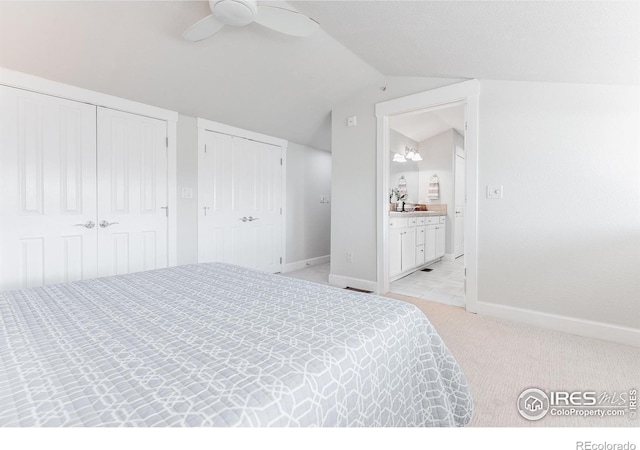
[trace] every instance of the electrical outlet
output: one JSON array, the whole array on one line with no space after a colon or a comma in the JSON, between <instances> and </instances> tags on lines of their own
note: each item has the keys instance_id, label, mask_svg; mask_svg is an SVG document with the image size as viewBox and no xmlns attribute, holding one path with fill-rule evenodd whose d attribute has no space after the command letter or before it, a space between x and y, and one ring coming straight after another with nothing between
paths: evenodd
<instances>
[{"instance_id":1,"label":"electrical outlet","mask_svg":"<svg viewBox=\"0 0 640 450\"><path fill-rule=\"evenodd\" d=\"M320 198L320 203L330 203L328 195L321 195Z\"/></svg>"},{"instance_id":2,"label":"electrical outlet","mask_svg":"<svg viewBox=\"0 0 640 450\"><path fill-rule=\"evenodd\" d=\"M347 263L353 263L353 253L349 251L346 255Z\"/></svg>"},{"instance_id":3,"label":"electrical outlet","mask_svg":"<svg viewBox=\"0 0 640 450\"><path fill-rule=\"evenodd\" d=\"M190 188L184 188L183 186L182 191L182 198L186 199L190 199L193 198L193 190Z\"/></svg>"},{"instance_id":4,"label":"electrical outlet","mask_svg":"<svg viewBox=\"0 0 640 450\"><path fill-rule=\"evenodd\" d=\"M502 199L503 197L503 185L487 185L487 199Z\"/></svg>"}]
</instances>

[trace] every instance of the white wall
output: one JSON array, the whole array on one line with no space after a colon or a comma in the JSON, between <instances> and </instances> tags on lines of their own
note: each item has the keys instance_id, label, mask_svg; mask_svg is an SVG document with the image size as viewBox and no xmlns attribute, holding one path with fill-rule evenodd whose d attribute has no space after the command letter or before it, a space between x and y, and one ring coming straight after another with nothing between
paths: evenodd
<instances>
[{"instance_id":1,"label":"white wall","mask_svg":"<svg viewBox=\"0 0 640 450\"><path fill-rule=\"evenodd\" d=\"M396 77L387 77L383 86L367 87L332 110L332 169L331 244L331 270L330 283L340 286L344 285L371 290L375 289L376 271L376 130L375 103L455 83L461 80ZM357 115L358 126L347 128L347 117ZM353 252L353 263L347 263L346 252Z\"/></svg>"},{"instance_id":2,"label":"white wall","mask_svg":"<svg viewBox=\"0 0 640 450\"><path fill-rule=\"evenodd\" d=\"M640 210L639 87L494 81L480 82L479 143L478 305L490 303L640 330ZM333 110L333 146L332 275L375 281L376 277L375 158L376 124L373 115L374 103L402 96L394 89L387 89L389 96L368 89ZM487 184L504 184L504 200L487 200L484 194ZM358 128L345 128L346 116L358 114ZM449 83L425 79L421 90ZM354 264L345 263L344 253L354 250ZM389 85L396 86L400 79L391 79Z\"/></svg>"},{"instance_id":3,"label":"white wall","mask_svg":"<svg viewBox=\"0 0 640 450\"><path fill-rule=\"evenodd\" d=\"M479 239L478 260L479 300L565 316L640 329L640 210L639 91L637 86L617 86L481 81L479 121ZM504 184L504 200L487 200L483 190L490 184Z\"/></svg>"},{"instance_id":4,"label":"white wall","mask_svg":"<svg viewBox=\"0 0 640 450\"><path fill-rule=\"evenodd\" d=\"M449 129L430 138L424 141L420 142L419 147L423 160L419 162L420 176L420 199L421 203L426 203L447 204L448 208L448 212L455 207L452 204L454 196L453 159L454 155L453 138L454 129ZM437 175L440 181L440 195L438 199L429 199L427 195L428 193L428 184L433 175Z\"/></svg>"},{"instance_id":5,"label":"white wall","mask_svg":"<svg viewBox=\"0 0 640 450\"><path fill-rule=\"evenodd\" d=\"M324 151L290 142L287 151L286 175L287 179L287 205L286 222L287 226L286 259L287 266L297 262L304 261L315 258L326 257L330 254L331 208L331 203L320 203L320 195L327 195L331 200L331 153ZM291 267L295 270L300 267Z\"/></svg>"},{"instance_id":6,"label":"white wall","mask_svg":"<svg viewBox=\"0 0 640 450\"><path fill-rule=\"evenodd\" d=\"M197 196L198 180L197 157L197 123L196 118L179 115L177 127L177 232L177 259L178 265L197 263L197 207L198 203ZM182 198L182 188L192 189L193 198L189 199Z\"/></svg>"},{"instance_id":7,"label":"white wall","mask_svg":"<svg viewBox=\"0 0 640 450\"><path fill-rule=\"evenodd\" d=\"M419 162L420 174L420 203L426 203L447 204L446 239L445 252L449 254L453 253L454 241L454 231L452 226L455 215L455 179L454 174L455 152L455 145L464 148L464 138L454 129L450 129L419 143L419 147L423 160ZM428 183L433 175L437 175L440 181L440 195L438 199L428 199Z\"/></svg>"}]
</instances>

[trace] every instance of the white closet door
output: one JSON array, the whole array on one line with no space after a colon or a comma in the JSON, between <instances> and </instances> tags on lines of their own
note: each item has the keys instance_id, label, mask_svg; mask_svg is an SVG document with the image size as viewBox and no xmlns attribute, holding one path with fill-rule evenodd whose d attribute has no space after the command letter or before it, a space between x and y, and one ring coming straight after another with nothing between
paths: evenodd
<instances>
[{"instance_id":1,"label":"white closet door","mask_svg":"<svg viewBox=\"0 0 640 450\"><path fill-rule=\"evenodd\" d=\"M95 173L96 155L95 127L96 107L81 103L7 87L0 86L0 290L23 288L96 277L97 228L95 224L96 216L96 177Z\"/></svg>"},{"instance_id":2,"label":"white closet door","mask_svg":"<svg viewBox=\"0 0 640 450\"><path fill-rule=\"evenodd\" d=\"M215 132L205 131L206 151L202 148L199 160L199 190L198 194L199 210L198 262L225 262L275 273L282 270L282 182L281 147Z\"/></svg>"},{"instance_id":3,"label":"white closet door","mask_svg":"<svg viewBox=\"0 0 640 450\"><path fill-rule=\"evenodd\" d=\"M107 276L168 267L167 239L167 122L100 107L98 111L98 217L98 276Z\"/></svg>"}]
</instances>

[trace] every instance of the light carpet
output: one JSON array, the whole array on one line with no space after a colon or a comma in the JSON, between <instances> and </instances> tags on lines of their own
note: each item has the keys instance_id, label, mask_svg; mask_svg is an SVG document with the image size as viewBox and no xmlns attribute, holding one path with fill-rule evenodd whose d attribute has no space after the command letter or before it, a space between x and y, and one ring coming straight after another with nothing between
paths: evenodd
<instances>
[{"instance_id":1,"label":"light carpet","mask_svg":"<svg viewBox=\"0 0 640 450\"><path fill-rule=\"evenodd\" d=\"M601 341L468 313L462 308L440 304L401 295L388 293L388 297L412 303L426 314L460 364L469 381L474 401L474 415L470 426L483 427L502 427L511 426L524 427L543 426L566 427L599 427L640 426L640 418L630 419L627 415L620 417L607 417L547 416L537 421L529 421L519 415L516 405L518 397L525 388L536 387L546 391L591 391L613 393L628 392L630 388L640 389L640 348Z\"/></svg>"}]
</instances>

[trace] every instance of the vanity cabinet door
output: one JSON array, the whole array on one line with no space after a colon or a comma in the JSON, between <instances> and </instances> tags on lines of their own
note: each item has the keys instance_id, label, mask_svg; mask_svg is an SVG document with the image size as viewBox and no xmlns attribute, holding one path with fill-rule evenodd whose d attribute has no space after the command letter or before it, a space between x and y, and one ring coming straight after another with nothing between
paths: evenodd
<instances>
[{"instance_id":1,"label":"vanity cabinet door","mask_svg":"<svg viewBox=\"0 0 640 450\"><path fill-rule=\"evenodd\" d=\"M445 252L445 246L446 242L445 235L445 231L446 229L444 224L440 224L435 227L435 259L444 256Z\"/></svg>"},{"instance_id":2,"label":"vanity cabinet door","mask_svg":"<svg viewBox=\"0 0 640 450\"><path fill-rule=\"evenodd\" d=\"M389 272L390 276L398 275L402 270L402 239L403 233L406 229L393 228L389 230Z\"/></svg>"},{"instance_id":3,"label":"vanity cabinet door","mask_svg":"<svg viewBox=\"0 0 640 450\"><path fill-rule=\"evenodd\" d=\"M416 227L410 228L404 228L402 236L402 271L408 270L416 266Z\"/></svg>"},{"instance_id":4,"label":"vanity cabinet door","mask_svg":"<svg viewBox=\"0 0 640 450\"><path fill-rule=\"evenodd\" d=\"M425 263L425 246L423 245L418 245L416 248L416 266L419 266Z\"/></svg>"},{"instance_id":5,"label":"vanity cabinet door","mask_svg":"<svg viewBox=\"0 0 640 450\"><path fill-rule=\"evenodd\" d=\"M432 225L426 227L425 246L425 261L427 262L436 259L436 226Z\"/></svg>"},{"instance_id":6,"label":"vanity cabinet door","mask_svg":"<svg viewBox=\"0 0 640 450\"><path fill-rule=\"evenodd\" d=\"M416 245L418 246L423 245L425 244L426 232L426 226L420 226L416 228Z\"/></svg>"}]
</instances>

